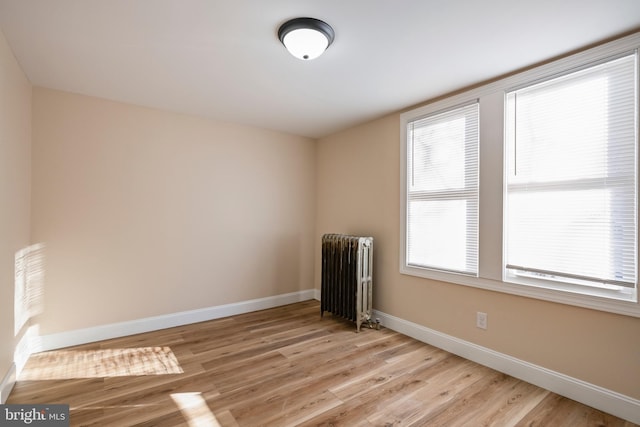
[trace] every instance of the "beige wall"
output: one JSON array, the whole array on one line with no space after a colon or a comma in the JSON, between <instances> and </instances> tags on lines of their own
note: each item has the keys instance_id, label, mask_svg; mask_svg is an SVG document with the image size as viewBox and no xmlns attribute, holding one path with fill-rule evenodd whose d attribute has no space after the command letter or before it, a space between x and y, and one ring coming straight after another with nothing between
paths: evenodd
<instances>
[{"instance_id":1,"label":"beige wall","mask_svg":"<svg viewBox=\"0 0 640 427\"><path fill-rule=\"evenodd\" d=\"M31 86L8 46L4 36L0 31L0 382L12 365L15 346L21 334L16 337L14 331L14 273L15 253L29 245L30 182L31 116Z\"/></svg>"},{"instance_id":2,"label":"beige wall","mask_svg":"<svg viewBox=\"0 0 640 427\"><path fill-rule=\"evenodd\" d=\"M32 241L46 244L45 312L38 319L41 335L289 293L313 288L316 141L285 134L224 123L39 88L33 88L33 192Z\"/></svg>"},{"instance_id":3,"label":"beige wall","mask_svg":"<svg viewBox=\"0 0 640 427\"><path fill-rule=\"evenodd\" d=\"M394 114L322 139L318 143L317 168L317 200L316 249L320 245L322 233L342 232L374 236L374 308L386 313L564 374L640 399L640 319L440 282L399 274L400 184L400 114ZM475 327L475 317L477 310L489 313L489 327L485 332ZM319 289L320 272L317 262L320 255L316 253L315 285Z\"/></svg>"}]
</instances>

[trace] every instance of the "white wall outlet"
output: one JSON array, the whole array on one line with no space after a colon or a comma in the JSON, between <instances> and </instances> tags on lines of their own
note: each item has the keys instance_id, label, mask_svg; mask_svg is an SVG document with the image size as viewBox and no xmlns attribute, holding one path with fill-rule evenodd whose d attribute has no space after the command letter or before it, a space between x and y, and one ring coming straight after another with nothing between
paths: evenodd
<instances>
[{"instance_id":1,"label":"white wall outlet","mask_svg":"<svg viewBox=\"0 0 640 427\"><path fill-rule=\"evenodd\" d=\"M476 323L477 328L485 329L486 331L487 327L488 317L487 313L481 312L477 312Z\"/></svg>"}]
</instances>

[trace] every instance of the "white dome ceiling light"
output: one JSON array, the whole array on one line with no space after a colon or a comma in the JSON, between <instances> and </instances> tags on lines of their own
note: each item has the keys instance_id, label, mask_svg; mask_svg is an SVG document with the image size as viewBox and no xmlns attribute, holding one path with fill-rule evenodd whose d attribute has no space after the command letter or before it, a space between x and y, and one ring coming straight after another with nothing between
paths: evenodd
<instances>
[{"instance_id":1,"label":"white dome ceiling light","mask_svg":"<svg viewBox=\"0 0 640 427\"><path fill-rule=\"evenodd\" d=\"M335 35L334 31L331 26L320 20L306 17L304 18L295 18L284 23L278 30L278 36L280 40L289 52L294 56L302 60L310 60L318 57L330 46L334 39Z\"/></svg>"}]
</instances>

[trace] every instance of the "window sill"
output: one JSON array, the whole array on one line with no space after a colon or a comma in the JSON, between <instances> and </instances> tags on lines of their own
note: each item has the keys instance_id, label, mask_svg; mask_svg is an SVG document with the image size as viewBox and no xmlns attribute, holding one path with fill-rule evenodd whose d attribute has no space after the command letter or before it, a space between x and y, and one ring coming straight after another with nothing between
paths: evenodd
<instances>
[{"instance_id":1,"label":"window sill","mask_svg":"<svg viewBox=\"0 0 640 427\"><path fill-rule=\"evenodd\" d=\"M594 290L589 292L577 292L575 288L564 287L564 289L552 288L548 285L544 286L540 283L535 285L528 283L513 283L461 274L451 273L409 266L401 265L399 273L418 277L477 288L558 303L640 318L640 305L637 301L637 289L628 295L616 294L615 296Z\"/></svg>"}]
</instances>

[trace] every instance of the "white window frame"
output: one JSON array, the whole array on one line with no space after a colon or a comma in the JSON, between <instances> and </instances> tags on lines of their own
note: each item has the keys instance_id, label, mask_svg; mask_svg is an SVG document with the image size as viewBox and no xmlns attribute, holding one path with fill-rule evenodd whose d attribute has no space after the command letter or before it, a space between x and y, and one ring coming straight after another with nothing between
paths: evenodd
<instances>
[{"instance_id":1,"label":"white window frame","mask_svg":"<svg viewBox=\"0 0 640 427\"><path fill-rule=\"evenodd\" d=\"M505 280L504 273L503 204L506 190L504 173L506 93L514 88L559 75L627 53L640 50L640 33L631 35L490 83L400 114L400 263L399 273L440 281L528 297L636 317L640 317L640 305L638 301L638 283L631 294L625 295L616 292L572 286L564 286L544 281L537 283L510 283ZM478 277L414 267L407 264L406 254L407 236L407 124L416 118L467 103L478 98L480 105L480 125L479 178L480 184ZM640 122L636 116L636 123Z\"/></svg>"},{"instance_id":2,"label":"white window frame","mask_svg":"<svg viewBox=\"0 0 640 427\"><path fill-rule=\"evenodd\" d=\"M476 161L472 166L476 165L476 169L466 169L467 157L464 157L464 184L457 188L433 190L419 190L411 191L410 186L406 187L407 207L412 200L423 200L434 201L438 199L470 201L477 205L478 199L478 186L477 155L478 145L477 140L465 139L464 145L471 150L470 157L476 157ZM472 211L476 210L476 215L467 218L466 243L472 247L466 249L466 268L460 270L431 267L423 267L409 264L414 268L441 271L449 273L477 276L477 260L473 260L468 251L477 253L477 231L478 227L477 214L477 209L471 208ZM465 116L470 113L469 107L476 109L475 119L479 122L479 106L476 99L462 105L458 105L443 111L436 111L425 116L418 116L407 124L411 124L422 119L437 118L442 115L458 114L467 109ZM407 183L411 178L413 171L411 165L407 165ZM405 245L408 253L409 244ZM467 216L471 213L467 210ZM406 145L409 147L409 140ZM476 124L476 129L480 126Z\"/></svg>"}]
</instances>

